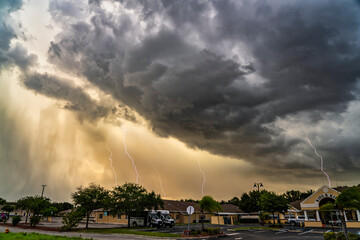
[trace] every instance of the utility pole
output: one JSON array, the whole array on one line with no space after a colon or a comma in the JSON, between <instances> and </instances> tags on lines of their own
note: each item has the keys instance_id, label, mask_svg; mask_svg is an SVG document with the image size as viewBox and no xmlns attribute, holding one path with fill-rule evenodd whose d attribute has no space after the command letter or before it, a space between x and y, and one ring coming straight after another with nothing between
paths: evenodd
<instances>
[{"instance_id":1,"label":"utility pole","mask_svg":"<svg viewBox=\"0 0 360 240\"><path fill-rule=\"evenodd\" d=\"M256 187L259 194L259 206L260 210L259 208L260 212L259 210L260 223L261 225L263 224L262 217L261 207L260 194L260 188L264 186L263 185L260 181L260 183L254 183L254 187L255 189Z\"/></svg>"},{"instance_id":2,"label":"utility pole","mask_svg":"<svg viewBox=\"0 0 360 240\"><path fill-rule=\"evenodd\" d=\"M45 188L47 185L42 185L42 190L41 197L43 197L44 192Z\"/></svg>"}]
</instances>

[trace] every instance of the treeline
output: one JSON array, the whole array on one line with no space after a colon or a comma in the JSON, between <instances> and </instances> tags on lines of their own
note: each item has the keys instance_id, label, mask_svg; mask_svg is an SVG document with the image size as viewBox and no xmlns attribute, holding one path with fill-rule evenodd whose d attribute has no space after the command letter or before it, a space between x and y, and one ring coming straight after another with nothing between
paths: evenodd
<instances>
[{"instance_id":1,"label":"treeline","mask_svg":"<svg viewBox=\"0 0 360 240\"><path fill-rule=\"evenodd\" d=\"M31 213L30 224L32 227L38 224L40 220L40 216L47 217L56 216L59 212L73 208L72 204L68 202L53 202L48 198L43 197L39 196L28 196L20 199L15 202L8 202L4 199L0 197L0 205L3 205L1 209L2 210L9 214L15 210L23 210L26 214L26 218L25 223L27 223L29 214ZM0 221L5 222L9 219L5 216L0 218ZM16 221L15 219L16 225L20 221L19 218L21 216L17 216Z\"/></svg>"}]
</instances>

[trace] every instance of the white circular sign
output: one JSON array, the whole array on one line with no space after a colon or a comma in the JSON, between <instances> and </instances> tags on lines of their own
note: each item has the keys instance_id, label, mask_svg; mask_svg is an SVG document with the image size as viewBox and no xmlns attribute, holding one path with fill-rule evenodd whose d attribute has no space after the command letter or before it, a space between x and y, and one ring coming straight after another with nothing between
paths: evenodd
<instances>
[{"instance_id":1,"label":"white circular sign","mask_svg":"<svg viewBox=\"0 0 360 240\"><path fill-rule=\"evenodd\" d=\"M192 206L188 206L186 210L189 215L192 215L194 212L194 207Z\"/></svg>"},{"instance_id":2,"label":"white circular sign","mask_svg":"<svg viewBox=\"0 0 360 240\"><path fill-rule=\"evenodd\" d=\"M325 193L329 191L328 188L323 188L323 192L325 192Z\"/></svg>"}]
</instances>

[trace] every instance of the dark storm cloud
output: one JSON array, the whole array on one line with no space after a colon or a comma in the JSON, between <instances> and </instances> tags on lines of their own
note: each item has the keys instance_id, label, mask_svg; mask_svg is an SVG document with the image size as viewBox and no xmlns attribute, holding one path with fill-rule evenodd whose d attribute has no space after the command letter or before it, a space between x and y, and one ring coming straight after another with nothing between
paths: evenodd
<instances>
[{"instance_id":1,"label":"dark storm cloud","mask_svg":"<svg viewBox=\"0 0 360 240\"><path fill-rule=\"evenodd\" d=\"M66 109L77 112L80 118L85 119L92 121L97 120L108 117L114 115L118 117L122 117L130 120L134 120L134 117L131 113L126 107L121 105L115 106L107 106L101 103L95 102L82 88L74 86L68 82L58 78L58 77L45 74L40 74L37 73L33 74L27 74L24 76L23 83L26 88L32 90L37 93L44 95L51 98L58 99L65 101L65 105L63 107Z\"/></svg>"},{"instance_id":2,"label":"dark storm cloud","mask_svg":"<svg viewBox=\"0 0 360 240\"><path fill-rule=\"evenodd\" d=\"M304 161L303 156L293 155L297 151L305 152L310 162L313 154L305 148L302 140L283 135L283 129L275 126L275 120L307 114L312 118L315 124L324 118L325 114L338 114L343 112L354 98L360 73L359 5L354 1L343 2L331 1L142 1L120 1L124 8L131 11L119 13L110 12L101 7L102 1L90 1L88 8L92 17L89 22L77 19L81 15L72 11L79 8L76 2L67 1L72 7L53 1L49 7L55 19L61 16L72 17L70 26L64 24L64 29L51 44L49 51L49 60L58 67L84 76L93 84L135 110L150 121L154 131L161 136L174 136L192 147L208 150L213 153L231 156L263 164L267 167L291 169L295 162ZM342 149L330 149L328 153L338 152L344 158L342 162L330 156L332 163L347 168L358 167L360 155L351 149L352 157ZM311 163L297 166L304 169L318 165Z\"/></svg>"},{"instance_id":3,"label":"dark storm cloud","mask_svg":"<svg viewBox=\"0 0 360 240\"><path fill-rule=\"evenodd\" d=\"M12 1L0 1L0 66L5 63L9 61L9 56L7 56L7 52L10 48L10 40L16 37L16 35L14 31L7 21L10 17L10 13L15 11L21 8L22 4L22 0L16 0Z\"/></svg>"}]
</instances>

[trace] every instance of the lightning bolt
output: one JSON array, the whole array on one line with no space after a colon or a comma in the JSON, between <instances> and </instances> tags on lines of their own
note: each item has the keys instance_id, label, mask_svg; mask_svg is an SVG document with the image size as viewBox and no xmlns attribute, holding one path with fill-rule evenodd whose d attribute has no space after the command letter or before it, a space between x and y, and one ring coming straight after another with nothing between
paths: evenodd
<instances>
[{"instance_id":1,"label":"lightning bolt","mask_svg":"<svg viewBox=\"0 0 360 240\"><path fill-rule=\"evenodd\" d=\"M126 142L126 128L127 127L123 126L124 136L124 143L125 151L128 157L131 159L132 163L133 166L136 174L136 184L140 183L139 182L139 176L136 165L135 166L135 162L134 160L130 155L128 152Z\"/></svg>"},{"instance_id":2,"label":"lightning bolt","mask_svg":"<svg viewBox=\"0 0 360 240\"><path fill-rule=\"evenodd\" d=\"M204 171L202 170L199 159L197 157L197 161L199 168L199 169L203 176L202 191L202 198L204 195L204 186L206 182L206 176Z\"/></svg>"},{"instance_id":3,"label":"lightning bolt","mask_svg":"<svg viewBox=\"0 0 360 240\"><path fill-rule=\"evenodd\" d=\"M166 196L162 183L161 177L160 174L151 160L150 161L152 166L155 172L157 173L158 177L158 178L160 185L163 195L164 196Z\"/></svg>"},{"instance_id":4,"label":"lightning bolt","mask_svg":"<svg viewBox=\"0 0 360 240\"><path fill-rule=\"evenodd\" d=\"M316 154L319 159L320 157L321 163L321 170L325 175L327 178L329 185L329 187L331 187L331 183L330 179L328 175L323 169L323 158L322 156L318 154L317 150L312 144L308 137L308 135L306 135L306 139L309 145L314 149L315 153Z\"/></svg>"},{"instance_id":5,"label":"lightning bolt","mask_svg":"<svg viewBox=\"0 0 360 240\"><path fill-rule=\"evenodd\" d=\"M108 146L108 143L110 135L109 133L106 143L106 146L105 146L108 151L109 151L110 155L108 159L109 159L110 165L111 168L114 174L115 180L115 186L119 185L118 184L117 175L115 170L112 164L113 162L112 156L113 154L111 150Z\"/></svg>"}]
</instances>

